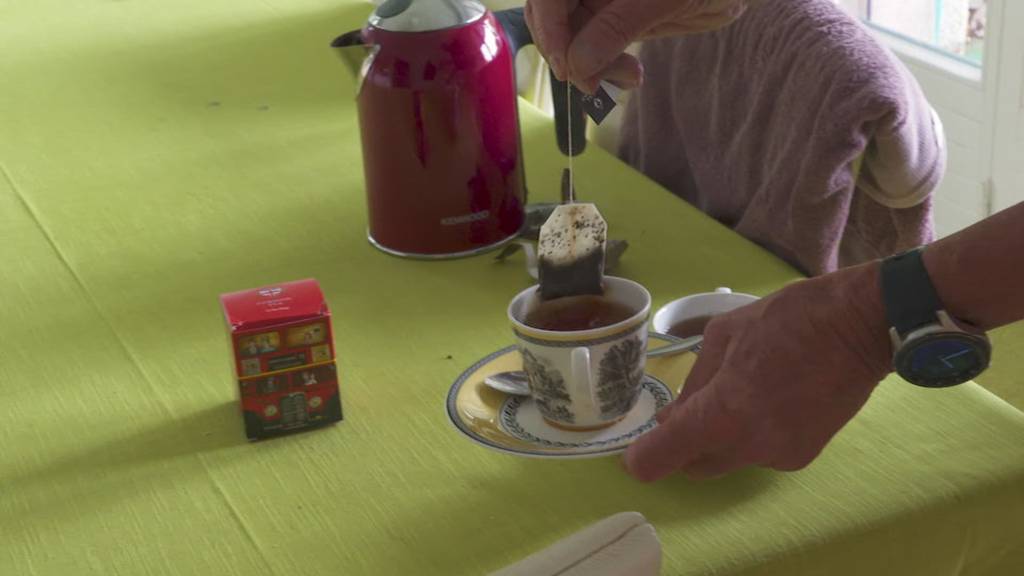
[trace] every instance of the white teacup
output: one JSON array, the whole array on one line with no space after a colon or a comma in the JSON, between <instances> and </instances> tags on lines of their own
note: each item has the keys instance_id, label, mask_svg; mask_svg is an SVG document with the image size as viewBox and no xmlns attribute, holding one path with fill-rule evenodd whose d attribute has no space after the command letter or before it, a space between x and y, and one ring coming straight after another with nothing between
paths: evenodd
<instances>
[{"instance_id":1,"label":"white teacup","mask_svg":"<svg viewBox=\"0 0 1024 576\"><path fill-rule=\"evenodd\" d=\"M526 316L541 303L537 285L519 293L509 304L508 313L529 380L531 392L541 414L552 425L571 430L592 430L612 425L626 415L636 404L644 374L647 346L647 321L650 313L651 297L647 290L638 283L618 277L605 277L605 297L628 307L633 314L621 322L586 330L558 331L538 329L525 324Z\"/></svg>"},{"instance_id":2,"label":"white teacup","mask_svg":"<svg viewBox=\"0 0 1024 576\"><path fill-rule=\"evenodd\" d=\"M652 323L655 332L667 334L672 327L685 320L717 315L734 310L758 300L757 296L741 293L734 293L729 287L719 287L713 292L695 294L680 298L666 304L659 309L654 316Z\"/></svg>"}]
</instances>

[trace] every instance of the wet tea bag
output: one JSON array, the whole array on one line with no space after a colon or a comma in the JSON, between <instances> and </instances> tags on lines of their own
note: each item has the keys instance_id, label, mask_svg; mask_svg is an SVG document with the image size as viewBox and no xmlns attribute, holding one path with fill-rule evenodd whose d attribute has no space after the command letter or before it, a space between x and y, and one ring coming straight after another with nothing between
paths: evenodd
<instances>
[{"instance_id":1,"label":"wet tea bag","mask_svg":"<svg viewBox=\"0 0 1024 576\"><path fill-rule=\"evenodd\" d=\"M538 247L540 296L544 300L584 294L602 294L605 259L607 224L593 203L570 203L557 206L541 228Z\"/></svg>"},{"instance_id":2,"label":"wet tea bag","mask_svg":"<svg viewBox=\"0 0 1024 576\"><path fill-rule=\"evenodd\" d=\"M603 83L596 95L585 95L568 83L553 77L555 85L564 84L566 97L563 104L556 98L556 125L560 148L567 158L568 166L563 172L561 186L561 205L555 207L540 229L538 244L538 275L540 296L543 301L570 296L603 294L603 280L606 260L607 224L594 204L577 202L573 179L573 157L582 152L585 142L583 117L578 112L580 108L599 124L615 106L615 88ZM626 246L623 242L616 250L616 258Z\"/></svg>"}]
</instances>

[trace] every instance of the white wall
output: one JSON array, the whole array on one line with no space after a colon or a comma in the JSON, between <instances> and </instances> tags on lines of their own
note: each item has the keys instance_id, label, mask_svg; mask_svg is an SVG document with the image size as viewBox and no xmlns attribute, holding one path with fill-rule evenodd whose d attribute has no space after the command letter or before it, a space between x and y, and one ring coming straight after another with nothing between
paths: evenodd
<instances>
[{"instance_id":1,"label":"white wall","mask_svg":"<svg viewBox=\"0 0 1024 576\"><path fill-rule=\"evenodd\" d=\"M995 92L993 112L994 121L992 147L993 209L999 210L1024 201L1024 25L1024 3L1020 0L1004 0L994 14L1002 24L999 34L1001 39L999 50L999 72Z\"/></svg>"},{"instance_id":2,"label":"white wall","mask_svg":"<svg viewBox=\"0 0 1024 576\"><path fill-rule=\"evenodd\" d=\"M944 236L970 225L988 215L989 201L987 186L990 176L989 150L990 146L990 131L988 127L988 105L983 84L959 78L910 58L903 58L904 62L917 79L929 100L941 118L945 128L948 150L948 163L945 177L935 194L935 221L937 233Z\"/></svg>"}]
</instances>

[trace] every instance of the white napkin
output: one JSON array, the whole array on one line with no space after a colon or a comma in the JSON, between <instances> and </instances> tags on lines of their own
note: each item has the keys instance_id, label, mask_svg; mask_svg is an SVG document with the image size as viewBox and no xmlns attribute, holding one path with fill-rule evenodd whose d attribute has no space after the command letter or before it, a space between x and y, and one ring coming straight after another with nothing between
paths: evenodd
<instances>
[{"instance_id":1,"label":"white napkin","mask_svg":"<svg viewBox=\"0 0 1024 576\"><path fill-rule=\"evenodd\" d=\"M661 546L653 526L639 512L623 512L604 519L516 563L494 573L490 576L656 576L660 573L661 561Z\"/></svg>"}]
</instances>

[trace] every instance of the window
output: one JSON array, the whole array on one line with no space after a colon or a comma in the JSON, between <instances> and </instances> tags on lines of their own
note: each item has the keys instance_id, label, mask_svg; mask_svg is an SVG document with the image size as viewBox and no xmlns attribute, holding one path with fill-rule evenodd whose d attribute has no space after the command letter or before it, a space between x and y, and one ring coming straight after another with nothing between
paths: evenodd
<instances>
[{"instance_id":1,"label":"window","mask_svg":"<svg viewBox=\"0 0 1024 576\"><path fill-rule=\"evenodd\" d=\"M979 67L983 62L984 41L988 0L841 0L842 4L855 10L858 15L871 25L933 50L937 50Z\"/></svg>"}]
</instances>

